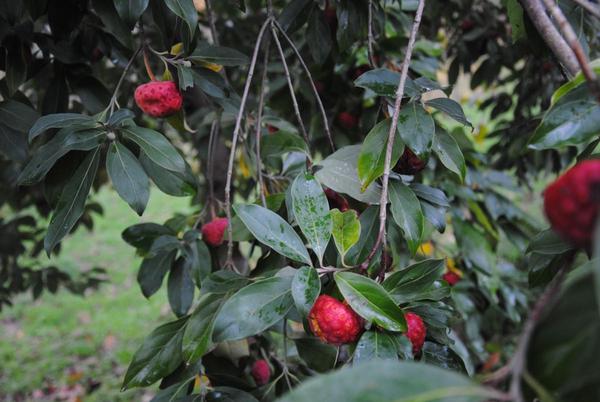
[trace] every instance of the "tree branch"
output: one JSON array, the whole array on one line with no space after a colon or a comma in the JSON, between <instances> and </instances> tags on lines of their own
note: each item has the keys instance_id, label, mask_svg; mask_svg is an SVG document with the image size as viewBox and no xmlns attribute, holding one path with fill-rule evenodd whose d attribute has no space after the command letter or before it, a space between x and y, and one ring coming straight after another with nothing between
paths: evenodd
<instances>
[{"instance_id":1,"label":"tree branch","mask_svg":"<svg viewBox=\"0 0 600 402\"><path fill-rule=\"evenodd\" d=\"M547 15L543 6L539 0L520 0L523 7L526 11L540 35L559 61L567 71L570 76L574 76L579 69L576 58L571 49L554 25L548 15Z\"/></svg>"},{"instance_id":2,"label":"tree branch","mask_svg":"<svg viewBox=\"0 0 600 402\"><path fill-rule=\"evenodd\" d=\"M400 80L396 92L396 96L390 129L387 142L383 177L382 182L382 189L380 201L380 212L379 216L380 222L379 230L377 239L374 245L366 259L360 266L361 270L366 270L371 260L376 253L381 244L385 248L386 238L386 229L387 207L389 178L391 167L392 152L395 139L402 99L404 95L405 86L411 59L425 4L425 0L420 0L419 2L402 65Z\"/></svg>"},{"instance_id":3,"label":"tree branch","mask_svg":"<svg viewBox=\"0 0 600 402\"><path fill-rule=\"evenodd\" d=\"M260 30L257 38L247 76L238 114L236 120L232 138L232 142L228 165L225 192L226 215L228 220L227 232L228 236L226 267L235 268L232 257L233 257L232 221L231 218L231 187L236 148L244 112L253 76L262 39L267 28L271 23L271 18L269 17L264 22Z\"/></svg>"},{"instance_id":4,"label":"tree branch","mask_svg":"<svg viewBox=\"0 0 600 402\"><path fill-rule=\"evenodd\" d=\"M571 0L573 1L596 17L600 19L600 7L597 6L593 3L587 0Z\"/></svg>"},{"instance_id":5,"label":"tree branch","mask_svg":"<svg viewBox=\"0 0 600 402\"><path fill-rule=\"evenodd\" d=\"M578 39L576 34L557 3L553 0L543 0L545 6L551 14L554 19L557 23L569 46L572 50L581 68L582 73L588 82L590 91L600 103L600 85L594 71L590 66L589 61Z\"/></svg>"},{"instance_id":6,"label":"tree branch","mask_svg":"<svg viewBox=\"0 0 600 402\"><path fill-rule=\"evenodd\" d=\"M255 139L256 147L256 162L257 178L260 196L263 207L267 207L265 193L264 180L262 174L261 151L260 144L261 146L262 128L262 118L264 106L265 90L265 86L267 78L269 54L270 52L270 39L269 38L264 52L263 73L261 78L260 91L259 104L257 116Z\"/></svg>"},{"instance_id":7,"label":"tree branch","mask_svg":"<svg viewBox=\"0 0 600 402\"><path fill-rule=\"evenodd\" d=\"M114 108L117 102L117 98L119 90L125 78L135 59L144 46L142 44L133 54L129 60L118 81L109 103L108 110L109 108L109 117L114 112Z\"/></svg>"},{"instance_id":8,"label":"tree branch","mask_svg":"<svg viewBox=\"0 0 600 402\"><path fill-rule=\"evenodd\" d=\"M374 39L373 26L373 0L369 0L368 5L368 58L372 68L376 68L377 67L374 56L373 45L375 41Z\"/></svg>"}]
</instances>

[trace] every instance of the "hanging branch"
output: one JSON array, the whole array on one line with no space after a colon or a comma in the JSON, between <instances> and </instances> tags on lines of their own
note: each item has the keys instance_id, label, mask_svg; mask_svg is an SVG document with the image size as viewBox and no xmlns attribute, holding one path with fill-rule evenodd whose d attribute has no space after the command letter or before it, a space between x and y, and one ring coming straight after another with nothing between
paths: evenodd
<instances>
[{"instance_id":1,"label":"hanging branch","mask_svg":"<svg viewBox=\"0 0 600 402\"><path fill-rule=\"evenodd\" d=\"M587 0L572 0L591 14L598 18L600 18L600 7L597 6L593 3Z\"/></svg>"},{"instance_id":2,"label":"hanging branch","mask_svg":"<svg viewBox=\"0 0 600 402\"><path fill-rule=\"evenodd\" d=\"M375 61L374 54L373 45L375 41L374 39L373 26L373 0L369 0L368 5L368 43L367 41L368 47L368 58L372 68L376 68L377 66Z\"/></svg>"},{"instance_id":3,"label":"hanging branch","mask_svg":"<svg viewBox=\"0 0 600 402\"><path fill-rule=\"evenodd\" d=\"M262 174L262 166L260 154L261 152L261 148L262 118L264 106L265 90L267 75L269 54L270 52L270 38L268 38L264 53L263 72L261 79L260 90L259 105L257 115L255 138L256 148L256 165L259 193L263 207L267 208L265 193L264 180Z\"/></svg>"},{"instance_id":4,"label":"hanging branch","mask_svg":"<svg viewBox=\"0 0 600 402\"><path fill-rule=\"evenodd\" d=\"M323 124L325 131L327 137L332 151L335 151L335 146L332 135L330 130L326 112L310 71L308 67L300 53L298 49L282 27L277 20L273 20L273 22L279 31L286 40L296 55L308 78L319 109L322 118Z\"/></svg>"},{"instance_id":5,"label":"hanging branch","mask_svg":"<svg viewBox=\"0 0 600 402\"><path fill-rule=\"evenodd\" d=\"M574 76L579 70L578 64L575 56L569 46L546 13L542 3L538 0L521 0L520 2L528 14L530 18L540 35L556 57L566 70L570 76Z\"/></svg>"},{"instance_id":6,"label":"hanging branch","mask_svg":"<svg viewBox=\"0 0 600 402\"><path fill-rule=\"evenodd\" d=\"M259 32L254 49L248 73L246 78L245 85L238 114L236 120L232 138L232 142L228 165L225 192L225 198L226 214L228 221L227 233L228 237L227 252L227 258L225 266L235 269L233 262L233 244L232 231L231 208L231 187L236 148L244 112L256 64L259 51L263 37L267 28L271 23L272 20L270 16L264 22Z\"/></svg>"},{"instance_id":7,"label":"hanging branch","mask_svg":"<svg viewBox=\"0 0 600 402\"><path fill-rule=\"evenodd\" d=\"M418 5L404 58L402 65L400 80L396 92L396 96L390 129L388 135L382 184L382 189L380 201L380 211L379 216L380 222L378 236L374 245L364 262L360 265L360 269L364 271L368 268L369 263L376 253L381 244L385 248L386 238L386 230L387 208L389 178L391 167L392 152L395 139L402 99L404 95L405 86L411 59L425 4L425 0L420 0Z\"/></svg>"},{"instance_id":8,"label":"hanging branch","mask_svg":"<svg viewBox=\"0 0 600 402\"><path fill-rule=\"evenodd\" d=\"M218 139L220 128L221 111L217 111L215 119L211 125L211 129L209 138L207 168L208 192L208 203L212 220L216 217L215 205L214 184L214 154L216 151L216 144L218 143Z\"/></svg>"},{"instance_id":9,"label":"hanging branch","mask_svg":"<svg viewBox=\"0 0 600 402\"><path fill-rule=\"evenodd\" d=\"M589 87L591 92L600 103L600 84L594 71L590 66L589 61L578 39L576 34L560 8L553 0L543 0L544 4L556 22L566 41L573 52L581 69L582 73L588 82Z\"/></svg>"}]
</instances>

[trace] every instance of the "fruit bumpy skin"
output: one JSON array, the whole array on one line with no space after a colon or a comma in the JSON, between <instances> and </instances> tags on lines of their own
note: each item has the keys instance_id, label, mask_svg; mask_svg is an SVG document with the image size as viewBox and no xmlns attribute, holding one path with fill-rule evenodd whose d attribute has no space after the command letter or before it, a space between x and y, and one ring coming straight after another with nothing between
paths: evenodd
<instances>
[{"instance_id":1,"label":"fruit bumpy skin","mask_svg":"<svg viewBox=\"0 0 600 402\"><path fill-rule=\"evenodd\" d=\"M400 174L409 175L414 175L424 169L426 165L426 161L419 158L410 148L406 147L401 157L396 166L393 170Z\"/></svg>"},{"instance_id":2,"label":"fruit bumpy skin","mask_svg":"<svg viewBox=\"0 0 600 402\"><path fill-rule=\"evenodd\" d=\"M253 365L251 370L251 374L255 381L258 386L264 385L268 383L271 375L270 367L267 361L263 359L255 361Z\"/></svg>"},{"instance_id":3,"label":"fruit bumpy skin","mask_svg":"<svg viewBox=\"0 0 600 402\"><path fill-rule=\"evenodd\" d=\"M589 248L591 243L600 205L600 160L588 160L575 165L546 188L544 195L544 209L553 229L575 246Z\"/></svg>"},{"instance_id":4,"label":"fruit bumpy skin","mask_svg":"<svg viewBox=\"0 0 600 402\"><path fill-rule=\"evenodd\" d=\"M134 96L137 106L145 113L154 117L165 117L173 114L181 110L183 99L174 81L153 81L141 85L136 88Z\"/></svg>"},{"instance_id":5,"label":"fruit bumpy skin","mask_svg":"<svg viewBox=\"0 0 600 402\"><path fill-rule=\"evenodd\" d=\"M413 353L418 354L421 350L425 340L426 334L426 328L424 323L421 317L414 313L409 312L405 314L405 318L408 328L406 334L407 337L411 342L413 346Z\"/></svg>"},{"instance_id":6,"label":"fruit bumpy skin","mask_svg":"<svg viewBox=\"0 0 600 402\"><path fill-rule=\"evenodd\" d=\"M309 314L308 319L309 325L312 332L323 341L330 344L339 345L356 341L362 331L362 320L349 306L330 296L326 295L321 295L317 299Z\"/></svg>"},{"instance_id":7,"label":"fruit bumpy skin","mask_svg":"<svg viewBox=\"0 0 600 402\"><path fill-rule=\"evenodd\" d=\"M203 226L201 230L204 241L211 246L216 247L220 246L223 242L224 233L228 225L228 218L214 218L211 222L207 223Z\"/></svg>"}]
</instances>

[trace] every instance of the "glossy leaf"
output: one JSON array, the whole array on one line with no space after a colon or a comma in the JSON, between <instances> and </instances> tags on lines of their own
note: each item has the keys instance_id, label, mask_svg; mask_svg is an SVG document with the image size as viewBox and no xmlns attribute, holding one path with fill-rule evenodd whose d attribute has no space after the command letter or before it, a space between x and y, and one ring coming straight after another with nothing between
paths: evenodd
<instances>
[{"instance_id":1,"label":"glossy leaf","mask_svg":"<svg viewBox=\"0 0 600 402\"><path fill-rule=\"evenodd\" d=\"M195 287L188 267L182 259L178 259L172 267L169 276L167 284L167 293L170 306L177 317L181 317L187 313L192 304L194 295Z\"/></svg>"},{"instance_id":2,"label":"glossy leaf","mask_svg":"<svg viewBox=\"0 0 600 402\"><path fill-rule=\"evenodd\" d=\"M194 311L190 317L184 333L182 346L183 350L183 355L188 363L201 358L204 354L208 352L212 345L212 337L215 320L221 306L226 299L221 295L206 293L201 296Z\"/></svg>"},{"instance_id":3,"label":"glossy leaf","mask_svg":"<svg viewBox=\"0 0 600 402\"><path fill-rule=\"evenodd\" d=\"M236 340L260 333L280 321L287 313L293 305L293 301L291 293L291 285L292 277L277 276L255 282L241 289L227 300L218 314L214 326L214 333L213 338L216 343L228 340Z\"/></svg>"},{"instance_id":4,"label":"glossy leaf","mask_svg":"<svg viewBox=\"0 0 600 402\"><path fill-rule=\"evenodd\" d=\"M200 287L205 278L209 276L212 269L211 254L205 242L200 240L196 240L188 244L184 244L183 253L185 259L185 263L189 270L194 281L198 287Z\"/></svg>"},{"instance_id":5,"label":"glossy leaf","mask_svg":"<svg viewBox=\"0 0 600 402\"><path fill-rule=\"evenodd\" d=\"M142 215L149 199L149 184L148 177L137 158L133 154L132 152L119 142L116 141L111 143L106 158L106 166L108 174L111 179L113 186L121 198L127 202L130 206L138 215Z\"/></svg>"},{"instance_id":6,"label":"glossy leaf","mask_svg":"<svg viewBox=\"0 0 600 402\"><path fill-rule=\"evenodd\" d=\"M128 126L121 129L124 137L136 143L143 151L148 158L158 165L170 171L185 172L185 162L181 156L173 146L163 135L156 131L149 129L136 126Z\"/></svg>"},{"instance_id":7,"label":"glossy leaf","mask_svg":"<svg viewBox=\"0 0 600 402\"><path fill-rule=\"evenodd\" d=\"M413 151L418 155L428 152L431 148L435 131L435 126L433 118L427 113L421 105L416 102L410 102L402 107L399 115L398 124L398 131L403 142Z\"/></svg>"},{"instance_id":8,"label":"glossy leaf","mask_svg":"<svg viewBox=\"0 0 600 402\"><path fill-rule=\"evenodd\" d=\"M150 0L114 0L115 7L119 15L124 22L131 28L135 25L137 21L148 6Z\"/></svg>"},{"instance_id":9,"label":"glossy leaf","mask_svg":"<svg viewBox=\"0 0 600 402\"><path fill-rule=\"evenodd\" d=\"M197 25L198 19L198 15L197 11L194 6L193 0L164 0L165 3L170 10L179 17L185 22L189 30L190 37L192 37L195 31Z\"/></svg>"},{"instance_id":10,"label":"glossy leaf","mask_svg":"<svg viewBox=\"0 0 600 402\"><path fill-rule=\"evenodd\" d=\"M338 288L348 303L356 313L365 319L374 323L387 330L399 332L406 330L406 324L403 311L398 307L392 298L384 288L372 279L358 274L347 272L337 272L334 277Z\"/></svg>"},{"instance_id":11,"label":"glossy leaf","mask_svg":"<svg viewBox=\"0 0 600 402\"><path fill-rule=\"evenodd\" d=\"M293 260L312 265L308 252L301 239L296 233L290 225L277 214L263 207L256 205L235 205L234 209L237 215L257 240L271 248L277 252Z\"/></svg>"},{"instance_id":12,"label":"glossy leaf","mask_svg":"<svg viewBox=\"0 0 600 402\"><path fill-rule=\"evenodd\" d=\"M173 234L166 226L153 223L142 223L133 225L124 230L121 237L129 244L136 248L148 251L156 238L162 235Z\"/></svg>"},{"instance_id":13,"label":"glossy leaf","mask_svg":"<svg viewBox=\"0 0 600 402\"><path fill-rule=\"evenodd\" d=\"M437 130L434 138L433 149L444 166L459 176L461 180L464 180L466 169L465 160L462 152L453 137L441 130Z\"/></svg>"},{"instance_id":14,"label":"glossy leaf","mask_svg":"<svg viewBox=\"0 0 600 402\"><path fill-rule=\"evenodd\" d=\"M354 81L355 86L371 90L376 94L380 96L385 96L395 98L400 78L400 73L386 69L381 68L370 70L364 73ZM419 94L419 89L410 78L407 78L405 86L405 96L413 97Z\"/></svg>"},{"instance_id":15,"label":"glossy leaf","mask_svg":"<svg viewBox=\"0 0 600 402\"><path fill-rule=\"evenodd\" d=\"M261 158L279 157L288 152L301 152L309 156L309 152L305 141L299 135L289 132L280 130L276 132L262 137L261 142Z\"/></svg>"},{"instance_id":16,"label":"glossy leaf","mask_svg":"<svg viewBox=\"0 0 600 402\"><path fill-rule=\"evenodd\" d=\"M573 249L573 246L565 242L557 233L550 229L541 232L532 239L528 247L527 252L532 252L547 255L556 255L561 254Z\"/></svg>"},{"instance_id":17,"label":"glossy leaf","mask_svg":"<svg viewBox=\"0 0 600 402\"><path fill-rule=\"evenodd\" d=\"M332 49L332 45L331 30L321 12L316 12L316 10L312 12L308 22L307 33L306 39L310 50L311 55L314 61L319 64L323 64L326 60Z\"/></svg>"},{"instance_id":18,"label":"glossy leaf","mask_svg":"<svg viewBox=\"0 0 600 402\"><path fill-rule=\"evenodd\" d=\"M323 261L323 257L331 236L332 230L332 220L329 211L329 206L327 198L319 182L310 173L302 173L297 176L292 185L291 193L294 216L302 232L322 265Z\"/></svg>"},{"instance_id":19,"label":"glossy leaf","mask_svg":"<svg viewBox=\"0 0 600 402\"><path fill-rule=\"evenodd\" d=\"M146 154L142 152L139 158L139 160L144 170L160 190L166 194L180 197L192 195L196 194L196 182L187 165L185 173L176 172L165 169L151 160Z\"/></svg>"},{"instance_id":20,"label":"glossy leaf","mask_svg":"<svg viewBox=\"0 0 600 402\"><path fill-rule=\"evenodd\" d=\"M52 114L43 116L38 119L29 131L29 140L30 142L45 131L52 128L63 128L71 126L76 126L79 128L92 128L98 124L96 120L90 116L76 113L60 113L56 114Z\"/></svg>"},{"instance_id":21,"label":"glossy leaf","mask_svg":"<svg viewBox=\"0 0 600 402\"><path fill-rule=\"evenodd\" d=\"M292 281L291 288L292 296L298 312L304 316L307 316L317 297L319 296L321 288L321 283L317 271L312 267L303 267L298 269Z\"/></svg>"},{"instance_id":22,"label":"glossy leaf","mask_svg":"<svg viewBox=\"0 0 600 402\"><path fill-rule=\"evenodd\" d=\"M424 216L419 201L414 193L410 188L399 181L395 180L390 182L389 187L389 197L391 204L391 212L395 222L402 229L410 251L414 255L421 242L424 229Z\"/></svg>"},{"instance_id":23,"label":"glossy leaf","mask_svg":"<svg viewBox=\"0 0 600 402\"><path fill-rule=\"evenodd\" d=\"M370 184L384 173L386 150L388 141L388 137L391 125L391 121L389 118L376 124L371 130L363 142L358 159L357 167L358 171L358 176L361 182L361 191L364 191ZM392 152L391 167L395 166L404 151L404 145L400 140L399 136L395 136Z\"/></svg>"},{"instance_id":24,"label":"glossy leaf","mask_svg":"<svg viewBox=\"0 0 600 402\"><path fill-rule=\"evenodd\" d=\"M294 342L298 351L299 356L304 360L309 367L321 373L329 371L333 369L337 358L337 347L324 343L317 338L295 338Z\"/></svg>"},{"instance_id":25,"label":"glossy leaf","mask_svg":"<svg viewBox=\"0 0 600 402\"><path fill-rule=\"evenodd\" d=\"M385 359L397 360L398 356L396 345L393 337L389 334L375 330L373 331L366 331L357 342L353 357L353 364L358 364L377 359L380 360L387 360Z\"/></svg>"},{"instance_id":26,"label":"glossy leaf","mask_svg":"<svg viewBox=\"0 0 600 402\"><path fill-rule=\"evenodd\" d=\"M239 66L248 64L250 60L246 55L235 49L225 47L204 45L196 49L187 59L193 62L199 62L212 63L224 66Z\"/></svg>"},{"instance_id":27,"label":"glossy leaf","mask_svg":"<svg viewBox=\"0 0 600 402\"><path fill-rule=\"evenodd\" d=\"M337 209L330 210L330 213L332 218L333 228L332 232L335 244L343 264L344 262L344 258L349 249L359 241L361 229L360 221L356 211L352 210L341 212Z\"/></svg>"},{"instance_id":28,"label":"glossy leaf","mask_svg":"<svg viewBox=\"0 0 600 402\"><path fill-rule=\"evenodd\" d=\"M175 259L176 251L170 251L172 252L163 253L152 257L148 257L143 260L137 275L137 280L144 296L144 297L149 298L159 290L162 285L164 278L171 268Z\"/></svg>"},{"instance_id":29,"label":"glossy leaf","mask_svg":"<svg viewBox=\"0 0 600 402\"><path fill-rule=\"evenodd\" d=\"M440 97L440 98L431 99L425 103L426 105L434 108L444 113L456 121L466 126L473 127L469 120L467 119L461 106L459 103L449 98Z\"/></svg>"},{"instance_id":30,"label":"glossy leaf","mask_svg":"<svg viewBox=\"0 0 600 402\"><path fill-rule=\"evenodd\" d=\"M436 280L441 278L445 265L443 260L430 259L419 262L394 273L386 278L382 285L392 296L397 303L404 303L416 300L426 299L429 291Z\"/></svg>"}]
</instances>

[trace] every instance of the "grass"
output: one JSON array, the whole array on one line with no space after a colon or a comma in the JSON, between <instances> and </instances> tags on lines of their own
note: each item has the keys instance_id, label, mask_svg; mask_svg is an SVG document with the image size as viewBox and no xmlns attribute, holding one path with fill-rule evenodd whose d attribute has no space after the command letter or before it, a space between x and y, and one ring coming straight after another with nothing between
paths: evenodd
<instances>
[{"instance_id":1,"label":"grass","mask_svg":"<svg viewBox=\"0 0 600 402\"><path fill-rule=\"evenodd\" d=\"M127 226L144 221L162 222L178 211L185 212L189 210L187 198L168 197L154 188L145 215L140 219L111 189L104 189L95 196L105 210L105 215L95 220L95 230L91 232L81 229L63 241L63 249L59 257L53 258L53 264L72 274L97 266L107 269L110 282L82 297L61 290L56 294L45 293L35 302L28 293L17 298L13 307L0 312L0 401L39 401L33 395L34 391L53 386L74 392L78 389L85 394L85 402L148 400L148 390L119 391L124 373L133 354L145 336L170 315L164 288L149 300L143 298L136 281L136 274L141 260L121 238L121 233ZM98 389L88 395L82 390L99 381Z\"/></svg>"}]
</instances>

